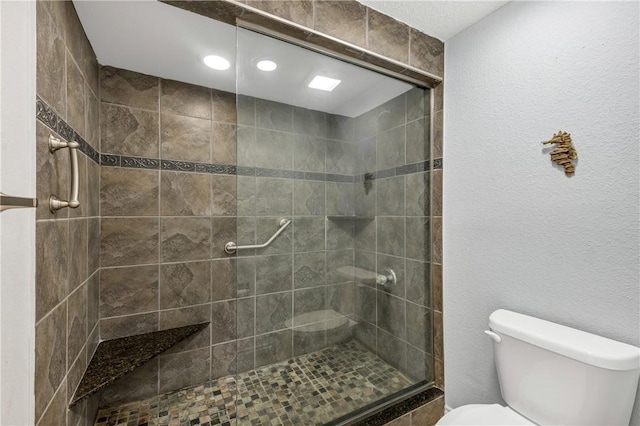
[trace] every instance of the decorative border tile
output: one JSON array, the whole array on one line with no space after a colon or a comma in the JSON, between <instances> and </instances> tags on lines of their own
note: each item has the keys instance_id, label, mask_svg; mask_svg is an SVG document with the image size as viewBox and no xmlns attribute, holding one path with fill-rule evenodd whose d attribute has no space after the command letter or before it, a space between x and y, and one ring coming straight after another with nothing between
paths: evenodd
<instances>
[{"instance_id":1,"label":"decorative border tile","mask_svg":"<svg viewBox=\"0 0 640 426\"><path fill-rule=\"evenodd\" d=\"M443 158L434 159L431 167L430 160L386 169L371 173L352 175L298 171L218 164L200 163L172 160L164 160L142 157L132 157L114 154L100 153L84 139L52 109L42 99L36 96L36 118L45 125L66 140L78 142L80 150L97 164L104 166L133 168L157 170L166 170L215 174L281 178L303 180L349 183L358 183L367 180L379 179L416 173L443 168Z\"/></svg>"},{"instance_id":2,"label":"decorative border tile","mask_svg":"<svg viewBox=\"0 0 640 426\"><path fill-rule=\"evenodd\" d=\"M109 166L115 166L119 167L121 164L121 156L117 155L105 154L100 154L100 165Z\"/></svg>"},{"instance_id":3,"label":"decorative border tile","mask_svg":"<svg viewBox=\"0 0 640 426\"><path fill-rule=\"evenodd\" d=\"M160 163L158 160L154 159L137 157L133 157L121 156L121 166L124 167L136 168L145 169L152 169L156 170L160 168Z\"/></svg>"},{"instance_id":4,"label":"decorative border tile","mask_svg":"<svg viewBox=\"0 0 640 426\"><path fill-rule=\"evenodd\" d=\"M161 160L161 170L189 171L194 172L196 169L196 163L190 162L179 161L171 160Z\"/></svg>"},{"instance_id":5,"label":"decorative border tile","mask_svg":"<svg viewBox=\"0 0 640 426\"><path fill-rule=\"evenodd\" d=\"M36 119L49 128L65 140L78 142L80 151L95 162L96 164L100 164L100 155L97 150L93 147L85 140L67 123L51 108L40 97L36 96Z\"/></svg>"}]
</instances>

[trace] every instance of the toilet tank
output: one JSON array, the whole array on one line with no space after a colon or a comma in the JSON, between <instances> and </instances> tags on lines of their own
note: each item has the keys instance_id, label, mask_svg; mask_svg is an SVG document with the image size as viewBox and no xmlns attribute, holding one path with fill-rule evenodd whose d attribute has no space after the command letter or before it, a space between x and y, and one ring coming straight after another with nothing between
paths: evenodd
<instances>
[{"instance_id":1,"label":"toilet tank","mask_svg":"<svg viewBox=\"0 0 640 426\"><path fill-rule=\"evenodd\" d=\"M505 310L497 310L490 315L489 324L492 331L501 337L494 339L495 359L502 395L506 403L513 409L536 424L543 425L629 425L640 374L640 348L543 320Z\"/></svg>"}]
</instances>

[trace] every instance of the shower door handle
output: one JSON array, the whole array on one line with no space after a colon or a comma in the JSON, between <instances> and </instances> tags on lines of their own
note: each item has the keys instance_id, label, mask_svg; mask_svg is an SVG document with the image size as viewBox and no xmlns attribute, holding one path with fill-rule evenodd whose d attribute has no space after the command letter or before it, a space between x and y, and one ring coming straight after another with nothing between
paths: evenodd
<instances>
[{"instance_id":1,"label":"shower door handle","mask_svg":"<svg viewBox=\"0 0 640 426\"><path fill-rule=\"evenodd\" d=\"M224 251L228 254L234 254L237 250L242 249L255 249L264 248L270 245L285 229L292 221L289 219L280 219L278 223L278 228L277 230L268 241L262 244L254 245L242 245L238 246L235 242L229 242L225 244Z\"/></svg>"},{"instance_id":2,"label":"shower door handle","mask_svg":"<svg viewBox=\"0 0 640 426\"><path fill-rule=\"evenodd\" d=\"M79 187L79 176L77 152L79 145L77 142L73 141L68 142L60 139L50 134L49 139L49 151L52 153L60 149L69 148L71 171L71 183L70 198L68 201L59 199L56 195L51 195L49 198L49 208L52 214L56 212L56 211L66 207L75 208L79 207L80 203L78 199Z\"/></svg>"}]
</instances>

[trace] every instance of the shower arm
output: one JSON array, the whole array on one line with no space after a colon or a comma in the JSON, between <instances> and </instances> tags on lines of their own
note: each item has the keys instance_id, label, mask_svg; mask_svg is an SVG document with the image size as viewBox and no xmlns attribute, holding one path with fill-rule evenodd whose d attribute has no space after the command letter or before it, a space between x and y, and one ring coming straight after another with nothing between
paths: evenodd
<instances>
[{"instance_id":1,"label":"shower arm","mask_svg":"<svg viewBox=\"0 0 640 426\"><path fill-rule=\"evenodd\" d=\"M277 230L268 241L262 244L254 245L242 245L238 246L235 242L229 242L225 244L224 251L228 254L234 254L237 250L244 249L257 249L264 248L270 245L286 228L292 221L284 218L279 220Z\"/></svg>"}]
</instances>

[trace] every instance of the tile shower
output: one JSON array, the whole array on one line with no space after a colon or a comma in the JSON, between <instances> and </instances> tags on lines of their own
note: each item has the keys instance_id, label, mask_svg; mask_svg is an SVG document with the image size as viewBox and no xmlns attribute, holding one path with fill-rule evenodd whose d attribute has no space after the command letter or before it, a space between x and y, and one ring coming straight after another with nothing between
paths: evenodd
<instances>
[{"instance_id":1,"label":"tile shower","mask_svg":"<svg viewBox=\"0 0 640 426\"><path fill-rule=\"evenodd\" d=\"M207 321L212 325L106 389L99 404L105 407L139 400L277 364L351 341L392 365L407 381L434 380L431 333L419 332L432 327L431 283L431 233L430 176L434 177L429 146L430 92L416 88L359 117L347 117L228 93L110 67L96 67L95 75L90 74L90 45L74 41L68 28L59 41L66 46L66 67L77 65L83 82L83 125L73 118L74 106L56 105L57 96L38 86L39 97L100 153L99 164L91 158L96 152L81 156L88 186L94 195L82 217L81 232L63 230L71 244L88 247L86 279L77 294L67 288L63 302L52 310L74 309L82 330L81 354L65 361L75 367L66 374L69 399L97 341ZM230 257L221 250L228 240L248 245L268 239L280 217L293 218L293 223L270 247ZM80 25L71 5L46 6L39 5L39 23L46 21L54 34L53 21L64 18L65 25ZM352 267L379 272L388 267L397 272L398 284L387 291L358 276ZM50 394L42 398L48 415L65 411L61 385L51 384ZM69 424L96 411L95 399L68 412ZM73 218L49 218L43 212L38 227L76 225ZM38 327L58 320L51 311ZM321 320L303 315L324 310ZM49 131L39 123L39 142ZM71 49L77 49L82 60L74 60ZM332 322L343 324L347 317L349 326L332 327ZM62 175L65 167L48 166ZM72 334L77 327L73 321L67 328ZM67 104L75 97L66 93ZM39 231L44 239L55 238Z\"/></svg>"}]
</instances>

